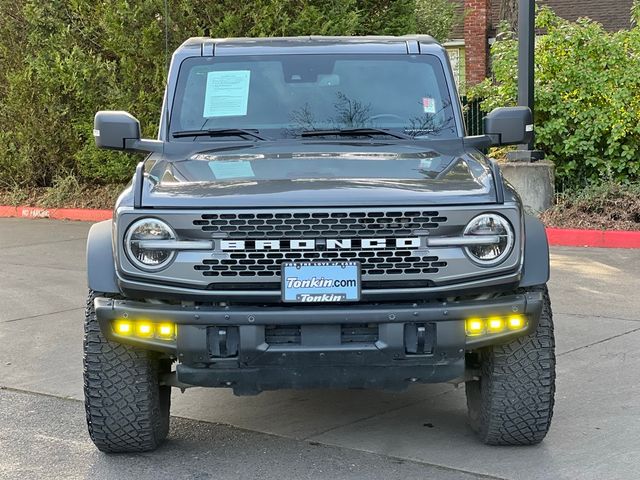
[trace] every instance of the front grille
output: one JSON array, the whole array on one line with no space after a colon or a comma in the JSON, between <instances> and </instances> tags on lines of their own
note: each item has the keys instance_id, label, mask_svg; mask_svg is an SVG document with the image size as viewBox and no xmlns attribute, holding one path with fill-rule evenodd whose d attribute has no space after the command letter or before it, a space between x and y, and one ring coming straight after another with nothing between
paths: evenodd
<instances>
[{"instance_id":1,"label":"front grille","mask_svg":"<svg viewBox=\"0 0 640 480\"><path fill-rule=\"evenodd\" d=\"M396 208L390 207L373 209L348 209L296 211L252 211L205 213L192 220L193 226L197 227L199 236L205 234L211 238L246 241L246 249L231 251L216 251L214 255L202 259L193 265L194 270L204 278L219 286L223 284L265 282L269 285L280 281L282 263L287 262L339 261L360 263L363 283L389 281L428 281L448 264L425 248L393 247L393 242L389 242L385 248L362 248L359 240L380 238L391 239L449 234L451 228L447 223L447 217L437 210L416 208ZM316 247L312 250L290 249L290 241L296 239L316 239ZM335 249L326 248L326 239L340 239L351 238L353 243L343 248ZM281 240L280 248L267 250L255 248L256 240Z\"/></svg>"},{"instance_id":2,"label":"front grille","mask_svg":"<svg viewBox=\"0 0 640 480\"><path fill-rule=\"evenodd\" d=\"M209 277L280 277L282 262L309 261L360 261L363 275L373 276L419 274L433 274L438 273L440 269L446 267L447 263L432 255L424 254L409 250L342 250L340 251L278 252L261 252L251 251L230 253L228 259L206 259L194 266L195 270L201 271L204 276Z\"/></svg>"},{"instance_id":3,"label":"front grille","mask_svg":"<svg viewBox=\"0 0 640 480\"><path fill-rule=\"evenodd\" d=\"M161 283L176 288L187 288L204 292L201 297L218 295L220 302L264 302L269 304L282 302L281 268L283 263L358 262L361 268L361 302L377 299L385 301L417 294L419 290L430 290L500 276L514 276L520 265L522 246L520 237L516 236L513 251L503 263L489 269L472 261L464 247L445 240L464 235L465 226L476 216L488 209L497 211L511 222L516 233L520 231L519 210L513 206L462 205L300 206L286 207L220 207L198 210L174 209L125 212L118 217L117 229L120 240L118 244L119 268L124 283L133 282ZM121 235L139 218L158 215L172 227L180 243L172 260L160 271L147 272L139 270L129 261Z\"/></svg>"},{"instance_id":4,"label":"front grille","mask_svg":"<svg viewBox=\"0 0 640 480\"><path fill-rule=\"evenodd\" d=\"M223 234L225 238L241 239L254 238L327 238L358 237L403 236L411 235L416 230L430 231L435 230L448 219L433 210L412 209L414 210L377 210L364 212L360 211L277 213L235 213L203 214L200 218L193 221L193 225L205 232L216 234Z\"/></svg>"}]
</instances>

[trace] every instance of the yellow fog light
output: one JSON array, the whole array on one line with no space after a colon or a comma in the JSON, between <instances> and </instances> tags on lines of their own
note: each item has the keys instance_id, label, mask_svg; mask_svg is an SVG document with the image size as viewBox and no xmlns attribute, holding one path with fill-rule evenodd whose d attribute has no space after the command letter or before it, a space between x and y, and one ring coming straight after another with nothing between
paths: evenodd
<instances>
[{"instance_id":1,"label":"yellow fog light","mask_svg":"<svg viewBox=\"0 0 640 480\"><path fill-rule=\"evenodd\" d=\"M510 330L516 330L523 329L526 325L526 320L524 316L520 315L513 315L509 317L508 322L508 326Z\"/></svg>"},{"instance_id":2,"label":"yellow fog light","mask_svg":"<svg viewBox=\"0 0 640 480\"><path fill-rule=\"evenodd\" d=\"M483 320L477 318L473 318L466 321L466 332L468 336L475 336L483 334L485 330L485 325Z\"/></svg>"},{"instance_id":3,"label":"yellow fog light","mask_svg":"<svg viewBox=\"0 0 640 480\"><path fill-rule=\"evenodd\" d=\"M118 320L113 323L114 332L119 335L129 335L133 333L133 325L131 321L125 320Z\"/></svg>"},{"instance_id":4,"label":"yellow fog light","mask_svg":"<svg viewBox=\"0 0 640 480\"><path fill-rule=\"evenodd\" d=\"M505 321L500 317L492 317L488 319L487 324L487 329L489 333L498 333L504 330L505 326Z\"/></svg>"},{"instance_id":5,"label":"yellow fog light","mask_svg":"<svg viewBox=\"0 0 640 480\"><path fill-rule=\"evenodd\" d=\"M151 337L153 334L153 325L152 323L143 321L144 322L138 322L136 325L136 335L142 337Z\"/></svg>"},{"instance_id":6,"label":"yellow fog light","mask_svg":"<svg viewBox=\"0 0 640 480\"><path fill-rule=\"evenodd\" d=\"M157 326L156 334L159 338L166 339L173 339L175 335L175 328L173 324L169 323L163 323Z\"/></svg>"}]
</instances>

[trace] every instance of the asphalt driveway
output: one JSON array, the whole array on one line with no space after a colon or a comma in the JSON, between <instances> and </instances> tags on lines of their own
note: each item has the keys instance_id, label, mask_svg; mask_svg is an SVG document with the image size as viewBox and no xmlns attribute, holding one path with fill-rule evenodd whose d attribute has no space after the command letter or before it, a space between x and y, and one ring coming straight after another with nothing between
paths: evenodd
<instances>
[{"instance_id":1,"label":"asphalt driveway","mask_svg":"<svg viewBox=\"0 0 640 480\"><path fill-rule=\"evenodd\" d=\"M464 391L449 385L417 386L401 394L367 391L271 391L255 397L235 397L227 390L194 389L174 392L172 413L175 417L167 445L153 454L108 456L96 451L85 432L82 403L81 354L83 310L86 295L84 247L89 224L41 220L0 219L0 458L0 478L386 478L458 479L475 478L533 479L637 479L640 468L640 314L640 250L553 248L551 293L555 316L558 351L558 373L555 417L550 434L540 446L524 448L494 448L479 444L466 424Z\"/></svg>"}]
</instances>

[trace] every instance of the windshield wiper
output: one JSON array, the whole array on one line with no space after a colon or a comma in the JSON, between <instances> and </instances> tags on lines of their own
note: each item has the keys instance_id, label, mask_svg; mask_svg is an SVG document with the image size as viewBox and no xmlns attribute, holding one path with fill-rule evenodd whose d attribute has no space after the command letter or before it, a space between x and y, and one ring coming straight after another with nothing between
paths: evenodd
<instances>
[{"instance_id":1,"label":"windshield wiper","mask_svg":"<svg viewBox=\"0 0 640 480\"><path fill-rule=\"evenodd\" d=\"M175 138L187 137L192 136L196 137L201 136L218 137L231 136L250 137L258 140L265 141L266 139L258 134L258 130L251 130L235 128L219 128L215 129L195 130L187 130L175 132L171 135Z\"/></svg>"},{"instance_id":2,"label":"windshield wiper","mask_svg":"<svg viewBox=\"0 0 640 480\"><path fill-rule=\"evenodd\" d=\"M328 136L334 135L337 136L370 136L378 134L390 136L399 139L414 139L414 137L405 134L392 132L384 129L376 128L351 128L349 129L339 129L317 130L308 130L301 132L301 137Z\"/></svg>"}]
</instances>

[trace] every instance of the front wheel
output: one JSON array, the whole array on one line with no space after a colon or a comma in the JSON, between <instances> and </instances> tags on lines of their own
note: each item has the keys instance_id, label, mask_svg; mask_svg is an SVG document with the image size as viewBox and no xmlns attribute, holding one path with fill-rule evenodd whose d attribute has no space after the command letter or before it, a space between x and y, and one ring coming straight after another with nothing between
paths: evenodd
<instances>
[{"instance_id":1,"label":"front wheel","mask_svg":"<svg viewBox=\"0 0 640 480\"><path fill-rule=\"evenodd\" d=\"M86 310L84 344L84 386L86 417L91 438L99 450L110 453L121 452L141 452L154 450L162 443L168 434L170 403L170 386L160 386L159 378L160 374L170 369L170 362L160 357L157 353L109 341L102 335L96 317L93 302L96 295L90 291L87 301Z\"/></svg>"},{"instance_id":2,"label":"front wheel","mask_svg":"<svg viewBox=\"0 0 640 480\"><path fill-rule=\"evenodd\" d=\"M545 285L528 290L543 293L543 306L541 316L536 330L525 336L506 344L487 347L467 355L467 365L471 368L479 369L480 374L477 380L467 381L465 387L470 424L483 443L491 445L532 445L541 442L549 430L553 413L555 386L555 344L552 314L549 296Z\"/></svg>"}]
</instances>

